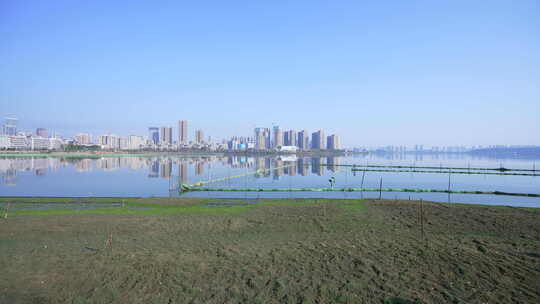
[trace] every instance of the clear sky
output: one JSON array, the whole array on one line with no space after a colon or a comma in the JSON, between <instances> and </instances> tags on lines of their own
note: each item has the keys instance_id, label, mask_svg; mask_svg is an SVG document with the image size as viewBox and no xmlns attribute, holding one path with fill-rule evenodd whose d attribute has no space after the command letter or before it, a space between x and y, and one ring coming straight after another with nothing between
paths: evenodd
<instances>
[{"instance_id":1,"label":"clear sky","mask_svg":"<svg viewBox=\"0 0 540 304\"><path fill-rule=\"evenodd\" d=\"M0 5L0 116L13 115L20 119L20 127L28 131L43 126L69 136L79 132L147 135L147 126L172 125L176 136L177 121L184 118L190 122L190 137L198 126L215 139L235 135L252 135L253 126L270 126L275 123L285 128L314 130L320 128L341 135L344 146L406 145L487 144L540 144L540 1L469 1L106 1L35 1L1 0Z\"/></svg>"}]
</instances>

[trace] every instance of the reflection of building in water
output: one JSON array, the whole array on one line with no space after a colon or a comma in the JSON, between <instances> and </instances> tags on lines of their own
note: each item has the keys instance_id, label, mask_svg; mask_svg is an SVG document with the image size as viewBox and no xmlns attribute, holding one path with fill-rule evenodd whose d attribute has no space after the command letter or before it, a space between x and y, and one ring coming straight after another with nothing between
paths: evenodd
<instances>
[{"instance_id":1,"label":"reflection of building in water","mask_svg":"<svg viewBox=\"0 0 540 304\"><path fill-rule=\"evenodd\" d=\"M322 164L321 159L323 158L317 157L312 157L311 160L311 166L312 166L311 170L313 174L316 174L320 176L324 175L324 167L320 165Z\"/></svg>"},{"instance_id":2,"label":"reflection of building in water","mask_svg":"<svg viewBox=\"0 0 540 304\"><path fill-rule=\"evenodd\" d=\"M161 167L160 174L161 178L170 178L171 176L172 167L172 163L170 159L164 159L161 164L160 167Z\"/></svg>"},{"instance_id":3,"label":"reflection of building in water","mask_svg":"<svg viewBox=\"0 0 540 304\"><path fill-rule=\"evenodd\" d=\"M271 159L269 158L264 158L265 163L264 166L265 170L264 175L264 177L270 177L271 175L271 170L270 172L271 164Z\"/></svg>"},{"instance_id":4,"label":"reflection of building in water","mask_svg":"<svg viewBox=\"0 0 540 304\"><path fill-rule=\"evenodd\" d=\"M257 157L256 159L255 157L255 170L258 172L260 171L258 170L265 170L265 159L261 157ZM262 175L258 173L257 174L255 174L255 177L258 178L262 177Z\"/></svg>"},{"instance_id":5,"label":"reflection of building in water","mask_svg":"<svg viewBox=\"0 0 540 304\"><path fill-rule=\"evenodd\" d=\"M46 172L46 169L35 169L35 175L38 176L44 176Z\"/></svg>"},{"instance_id":6,"label":"reflection of building in water","mask_svg":"<svg viewBox=\"0 0 540 304\"><path fill-rule=\"evenodd\" d=\"M204 169L205 163L202 161L200 161L196 163L195 168L195 174L198 176L204 175Z\"/></svg>"},{"instance_id":7,"label":"reflection of building in water","mask_svg":"<svg viewBox=\"0 0 540 304\"><path fill-rule=\"evenodd\" d=\"M309 169L305 159L304 158L300 158L297 160L298 174L305 176L308 174L308 169Z\"/></svg>"},{"instance_id":8,"label":"reflection of building in water","mask_svg":"<svg viewBox=\"0 0 540 304\"><path fill-rule=\"evenodd\" d=\"M3 171L2 176L2 180L1 178L2 184L3 184L11 186L16 185L16 183L17 171L14 169L6 169L8 170Z\"/></svg>"},{"instance_id":9,"label":"reflection of building in water","mask_svg":"<svg viewBox=\"0 0 540 304\"><path fill-rule=\"evenodd\" d=\"M75 170L78 172L83 172L90 171L92 166L92 160L90 159L79 159L81 160L77 160L74 164Z\"/></svg>"},{"instance_id":10,"label":"reflection of building in water","mask_svg":"<svg viewBox=\"0 0 540 304\"><path fill-rule=\"evenodd\" d=\"M146 167L146 161L142 158L133 158L129 157L131 158L125 158L129 160L128 163L128 167L132 170L137 170L135 171L141 170Z\"/></svg>"},{"instance_id":11,"label":"reflection of building in water","mask_svg":"<svg viewBox=\"0 0 540 304\"><path fill-rule=\"evenodd\" d=\"M112 170L120 168L120 158L101 158L96 161L96 166L98 169L107 170Z\"/></svg>"},{"instance_id":12,"label":"reflection of building in water","mask_svg":"<svg viewBox=\"0 0 540 304\"><path fill-rule=\"evenodd\" d=\"M339 167L340 161L339 157L327 157L327 167L330 171L335 172L339 170Z\"/></svg>"},{"instance_id":13,"label":"reflection of building in water","mask_svg":"<svg viewBox=\"0 0 540 304\"><path fill-rule=\"evenodd\" d=\"M284 173L285 175L294 176L296 175L297 168L296 167L296 162L286 161L284 164Z\"/></svg>"},{"instance_id":14,"label":"reflection of building in water","mask_svg":"<svg viewBox=\"0 0 540 304\"><path fill-rule=\"evenodd\" d=\"M153 160L150 165L149 168L149 173L148 177L153 178L155 178L159 176L159 161L157 160Z\"/></svg>"},{"instance_id":15,"label":"reflection of building in water","mask_svg":"<svg viewBox=\"0 0 540 304\"><path fill-rule=\"evenodd\" d=\"M284 172L283 167L283 161L279 160L276 159L274 162L273 179L278 180L279 180L280 176L283 176Z\"/></svg>"},{"instance_id":16,"label":"reflection of building in water","mask_svg":"<svg viewBox=\"0 0 540 304\"><path fill-rule=\"evenodd\" d=\"M188 164L185 162L180 162L178 166L178 172L181 184L188 184Z\"/></svg>"}]
</instances>

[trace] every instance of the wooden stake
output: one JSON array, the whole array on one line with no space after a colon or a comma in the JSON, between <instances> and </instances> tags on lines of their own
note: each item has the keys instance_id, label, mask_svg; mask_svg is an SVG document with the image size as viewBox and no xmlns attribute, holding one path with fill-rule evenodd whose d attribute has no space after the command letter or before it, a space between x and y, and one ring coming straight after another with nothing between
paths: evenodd
<instances>
[{"instance_id":1,"label":"wooden stake","mask_svg":"<svg viewBox=\"0 0 540 304\"><path fill-rule=\"evenodd\" d=\"M420 213L421 211L421 227L422 239L426 238L425 237L424 230L424 214L423 205L423 201L424 200L420 199L420 204L421 208Z\"/></svg>"},{"instance_id":2,"label":"wooden stake","mask_svg":"<svg viewBox=\"0 0 540 304\"><path fill-rule=\"evenodd\" d=\"M7 202L5 209L4 218L5 219L7 219L10 206L11 202Z\"/></svg>"},{"instance_id":3,"label":"wooden stake","mask_svg":"<svg viewBox=\"0 0 540 304\"><path fill-rule=\"evenodd\" d=\"M113 235L111 231L109 234L109 237L107 242L107 246L112 252L113 246Z\"/></svg>"},{"instance_id":4,"label":"wooden stake","mask_svg":"<svg viewBox=\"0 0 540 304\"><path fill-rule=\"evenodd\" d=\"M451 171L449 171L448 182L448 203L450 203L450 199L451 183Z\"/></svg>"},{"instance_id":5,"label":"wooden stake","mask_svg":"<svg viewBox=\"0 0 540 304\"><path fill-rule=\"evenodd\" d=\"M379 196L379 200L381 200L382 196L382 176L380 180Z\"/></svg>"}]
</instances>

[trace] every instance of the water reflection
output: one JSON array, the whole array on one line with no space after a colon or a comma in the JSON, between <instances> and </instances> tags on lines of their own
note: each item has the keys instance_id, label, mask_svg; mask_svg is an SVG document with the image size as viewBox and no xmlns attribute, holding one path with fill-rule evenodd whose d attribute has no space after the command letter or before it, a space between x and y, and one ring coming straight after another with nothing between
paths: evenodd
<instances>
[{"instance_id":1,"label":"water reflection","mask_svg":"<svg viewBox=\"0 0 540 304\"><path fill-rule=\"evenodd\" d=\"M194 167L194 175L202 178L214 163L232 169L249 169L259 171L254 176L258 178L266 178L271 177L275 180L279 180L283 176L308 176L310 167L313 175L321 176L325 174L325 169L335 172L339 171L340 157L299 157L293 156L271 157L254 157L238 156L193 158L171 157L104 157L96 159L61 158L20 158L0 159L0 174L2 178L2 184L16 185L17 172L33 172L37 176L44 176L51 172L55 172L61 169L73 168L75 172L81 173L90 172L94 170L103 171L112 171L127 169L136 171L147 170L147 177L169 179L175 174L173 167L178 167L177 175L182 183L188 184L189 180L188 173L190 167Z\"/></svg>"},{"instance_id":2,"label":"water reflection","mask_svg":"<svg viewBox=\"0 0 540 304\"><path fill-rule=\"evenodd\" d=\"M32 195L71 196L85 195L118 196L126 195L147 196L152 195L165 196L178 191L180 184L194 184L201 181L212 181L226 177L243 176L216 183L208 183L209 187L250 187L273 188L304 187L327 187L329 177L336 177L336 187L356 187L377 188L382 177L385 187L402 188L444 189L448 188L448 175L434 174L375 172L351 172L351 168L340 166L355 164L359 165L454 166L500 167L532 169L535 165L533 160L483 158L464 154L431 155L399 154L369 154L343 157L327 156L286 156L254 157L242 155L198 157L186 157L169 155L153 156L82 158L0 158L0 195L17 195L28 196ZM477 175L473 176L461 175L452 175L452 188L460 190L482 190L527 193L537 193L540 188L540 178L532 177L494 176ZM345 195L328 193L323 195Z\"/></svg>"}]
</instances>

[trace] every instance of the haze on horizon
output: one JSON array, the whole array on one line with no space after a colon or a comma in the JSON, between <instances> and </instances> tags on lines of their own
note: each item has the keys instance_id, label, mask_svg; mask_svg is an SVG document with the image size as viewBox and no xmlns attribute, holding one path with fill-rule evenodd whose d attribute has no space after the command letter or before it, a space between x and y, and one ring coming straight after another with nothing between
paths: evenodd
<instances>
[{"instance_id":1,"label":"haze on horizon","mask_svg":"<svg viewBox=\"0 0 540 304\"><path fill-rule=\"evenodd\" d=\"M439 145L540 144L540 1L393 1L389 3L354 1L329 2L325 1L275 1L268 3L232 1L136 3L127 1L7 1L0 2L0 116L14 115L20 119L20 129L33 130L40 126L69 136L79 132L147 135L148 126L175 126L180 118L190 121L190 137L196 127L215 138L252 135L254 126L271 126L274 122L284 128L317 130L340 134L344 147L387 145Z\"/></svg>"}]
</instances>

